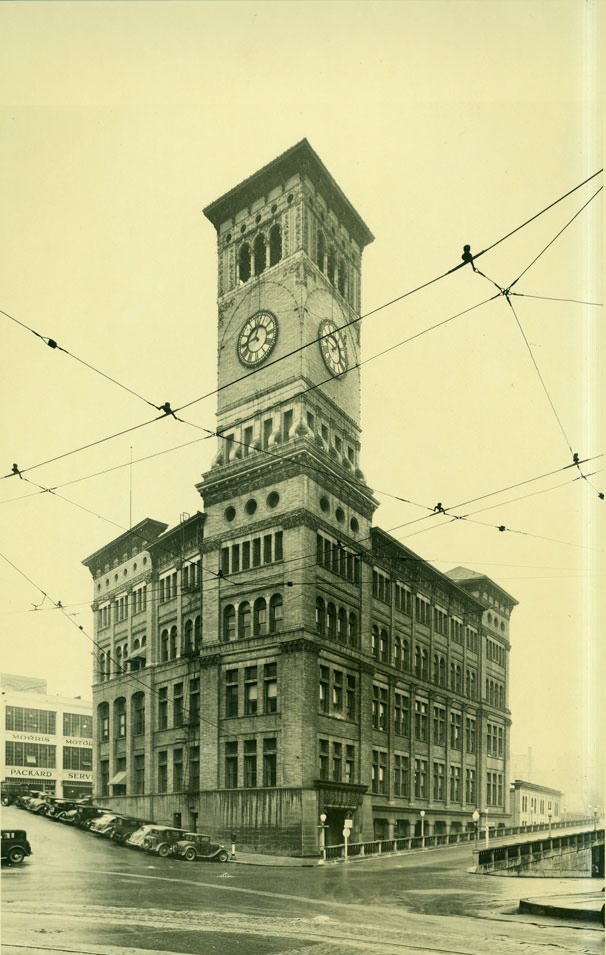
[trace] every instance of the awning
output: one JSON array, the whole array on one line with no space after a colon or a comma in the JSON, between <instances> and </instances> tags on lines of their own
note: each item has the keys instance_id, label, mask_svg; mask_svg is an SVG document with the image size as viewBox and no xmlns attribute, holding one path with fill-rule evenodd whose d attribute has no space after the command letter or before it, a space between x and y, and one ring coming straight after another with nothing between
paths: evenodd
<instances>
[{"instance_id":1,"label":"awning","mask_svg":"<svg viewBox=\"0 0 606 955\"><path fill-rule=\"evenodd\" d=\"M114 775L110 781L110 785L115 785L123 783L126 779L126 771L120 771Z\"/></svg>"}]
</instances>

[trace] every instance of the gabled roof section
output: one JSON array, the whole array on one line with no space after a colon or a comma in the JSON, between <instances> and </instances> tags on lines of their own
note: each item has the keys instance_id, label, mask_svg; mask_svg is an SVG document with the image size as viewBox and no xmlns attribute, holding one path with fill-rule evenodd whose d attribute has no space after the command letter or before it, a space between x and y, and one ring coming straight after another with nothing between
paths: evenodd
<instances>
[{"instance_id":1,"label":"gabled roof section","mask_svg":"<svg viewBox=\"0 0 606 955\"><path fill-rule=\"evenodd\" d=\"M204 214L218 231L220 225L243 208L251 205L259 196L269 192L297 173L305 176L313 182L361 247L366 246L375 239L373 235L311 146L306 137L209 205L203 210Z\"/></svg>"},{"instance_id":2,"label":"gabled roof section","mask_svg":"<svg viewBox=\"0 0 606 955\"><path fill-rule=\"evenodd\" d=\"M107 560L116 555L122 560L121 554L125 545L136 545L139 550L144 550L166 530L167 524L150 518L146 518L98 550L82 561L83 565L91 569L92 565L103 559Z\"/></svg>"}]
</instances>

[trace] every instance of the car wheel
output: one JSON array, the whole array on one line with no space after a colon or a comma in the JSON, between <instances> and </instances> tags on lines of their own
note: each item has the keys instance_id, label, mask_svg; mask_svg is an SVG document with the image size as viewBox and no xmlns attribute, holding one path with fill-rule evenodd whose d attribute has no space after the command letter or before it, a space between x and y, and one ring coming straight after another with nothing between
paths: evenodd
<instances>
[{"instance_id":1,"label":"car wheel","mask_svg":"<svg viewBox=\"0 0 606 955\"><path fill-rule=\"evenodd\" d=\"M217 856L217 861L221 863L224 863L228 861L229 855L227 851L225 850L220 851Z\"/></svg>"},{"instance_id":2,"label":"car wheel","mask_svg":"<svg viewBox=\"0 0 606 955\"><path fill-rule=\"evenodd\" d=\"M20 863L24 860L25 856L24 850L20 847L16 846L11 849L8 856L10 863L16 864Z\"/></svg>"},{"instance_id":3,"label":"car wheel","mask_svg":"<svg viewBox=\"0 0 606 955\"><path fill-rule=\"evenodd\" d=\"M159 856L163 857L167 857L169 854L170 848L168 844L164 843L158 846L157 852Z\"/></svg>"},{"instance_id":4,"label":"car wheel","mask_svg":"<svg viewBox=\"0 0 606 955\"><path fill-rule=\"evenodd\" d=\"M196 850L190 846L185 849L184 853L184 857L187 861L191 862L195 861L196 857Z\"/></svg>"}]
</instances>

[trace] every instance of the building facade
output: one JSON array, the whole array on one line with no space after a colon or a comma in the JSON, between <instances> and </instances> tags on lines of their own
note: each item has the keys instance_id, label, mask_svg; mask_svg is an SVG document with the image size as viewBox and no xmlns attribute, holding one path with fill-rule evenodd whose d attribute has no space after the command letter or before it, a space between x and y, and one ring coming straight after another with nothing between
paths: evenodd
<instances>
[{"instance_id":1,"label":"building facade","mask_svg":"<svg viewBox=\"0 0 606 955\"><path fill-rule=\"evenodd\" d=\"M510 791L512 826L531 826L539 824L546 825L560 822L563 817L563 793L558 790L516 778L511 784Z\"/></svg>"},{"instance_id":2,"label":"building facade","mask_svg":"<svg viewBox=\"0 0 606 955\"><path fill-rule=\"evenodd\" d=\"M446 576L371 522L377 502L360 469L360 288L362 252L373 236L305 139L204 210L218 233L218 451L211 467L197 485L205 509L172 528L148 518L85 560L93 577L98 652L94 677L96 796L126 811L223 835L236 831L241 845L261 850L316 854L320 815L325 813L328 841L341 842L346 820L353 840L468 828L474 808L489 809L493 825L507 819L508 687L509 618L516 601L483 576L483 592L473 592L477 575L460 568Z\"/></svg>"},{"instance_id":3,"label":"building facade","mask_svg":"<svg viewBox=\"0 0 606 955\"><path fill-rule=\"evenodd\" d=\"M92 793L92 703L79 699L48 695L45 681L25 676L0 674L1 723L3 740L0 773L3 794L33 789L47 792L60 797L81 798Z\"/></svg>"}]
</instances>

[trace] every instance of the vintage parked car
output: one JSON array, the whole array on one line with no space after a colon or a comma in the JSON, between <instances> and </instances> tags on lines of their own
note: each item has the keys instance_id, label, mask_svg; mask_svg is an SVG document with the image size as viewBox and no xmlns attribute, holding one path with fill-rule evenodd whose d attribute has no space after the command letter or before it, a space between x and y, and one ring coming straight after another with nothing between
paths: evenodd
<instances>
[{"instance_id":1,"label":"vintage parked car","mask_svg":"<svg viewBox=\"0 0 606 955\"><path fill-rule=\"evenodd\" d=\"M196 834L183 829L154 824L143 825L131 835L126 841L127 846L138 848L166 857L169 853L171 847L176 841L187 838Z\"/></svg>"},{"instance_id":2,"label":"vintage parked car","mask_svg":"<svg viewBox=\"0 0 606 955\"><path fill-rule=\"evenodd\" d=\"M172 854L177 857L192 862L198 859L204 859L223 863L227 862L229 858L229 854L226 848L223 844L212 842L209 835L201 834L197 834L186 839L181 839L174 843L171 850Z\"/></svg>"},{"instance_id":3,"label":"vintage parked car","mask_svg":"<svg viewBox=\"0 0 606 955\"><path fill-rule=\"evenodd\" d=\"M117 817L116 821L107 835L114 841L120 844L125 844L132 834L148 823L143 820L130 817Z\"/></svg>"},{"instance_id":4,"label":"vintage parked car","mask_svg":"<svg viewBox=\"0 0 606 955\"><path fill-rule=\"evenodd\" d=\"M102 814L92 819L89 824L88 827L90 831L98 835L107 835L117 821L118 817L113 813L102 813Z\"/></svg>"},{"instance_id":5,"label":"vintage parked car","mask_svg":"<svg viewBox=\"0 0 606 955\"><path fill-rule=\"evenodd\" d=\"M7 861L12 864L17 864L22 862L25 857L32 854L32 850L25 830L19 830L1 829L1 857L2 861Z\"/></svg>"}]
</instances>

